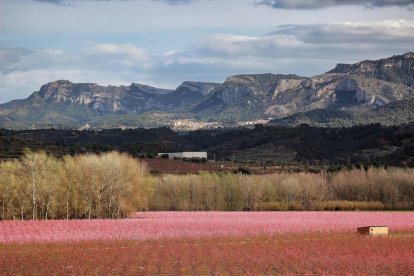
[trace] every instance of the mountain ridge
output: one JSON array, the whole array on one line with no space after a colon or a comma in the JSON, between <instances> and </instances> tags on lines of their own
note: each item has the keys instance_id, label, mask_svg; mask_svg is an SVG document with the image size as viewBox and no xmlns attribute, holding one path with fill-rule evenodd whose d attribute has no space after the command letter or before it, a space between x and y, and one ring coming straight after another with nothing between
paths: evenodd
<instances>
[{"instance_id":1,"label":"mountain ridge","mask_svg":"<svg viewBox=\"0 0 414 276\"><path fill-rule=\"evenodd\" d=\"M394 55L394 56L377 60L366 60L353 64L337 64L335 68L327 73L339 73L356 74L369 77L373 77L379 79L392 82L397 82L405 84L412 87L414 86L414 52L408 52L402 55ZM406 73L408 74L403 74L405 78L402 78L401 73Z\"/></svg>"},{"instance_id":2,"label":"mountain ridge","mask_svg":"<svg viewBox=\"0 0 414 276\"><path fill-rule=\"evenodd\" d=\"M377 60L367 60L352 64L339 64L333 69L323 74L311 77L303 77L292 74L287 75L267 73L263 74L245 74L229 76L223 83L188 81L184 82L175 89L162 89L142 84L132 83L128 86L101 86L95 83L73 83L67 80L60 80L48 83L25 99L0 104L0 127L19 128L33 128L46 126L80 128L86 126L94 128L104 128L121 126L132 127L173 126L177 121L194 123L202 126L210 124L219 127L245 125L245 122L253 122L273 119L272 123L295 124L304 120L310 124L330 126L332 120L340 124L335 116L347 114L345 125L362 124L365 118L367 123L372 121L369 116L376 109L414 97L414 52L408 52L404 54ZM406 123L410 116L402 116L411 106L398 104L401 120L392 120L393 123ZM379 122L385 122L384 118L377 118ZM381 112L382 117L387 115Z\"/></svg>"}]
</instances>

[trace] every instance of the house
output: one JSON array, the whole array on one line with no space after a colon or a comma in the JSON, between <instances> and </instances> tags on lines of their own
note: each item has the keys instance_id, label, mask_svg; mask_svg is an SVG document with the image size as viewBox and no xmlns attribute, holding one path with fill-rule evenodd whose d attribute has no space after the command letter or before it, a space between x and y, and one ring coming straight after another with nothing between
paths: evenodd
<instances>
[{"instance_id":1,"label":"house","mask_svg":"<svg viewBox=\"0 0 414 276\"><path fill-rule=\"evenodd\" d=\"M168 155L168 158L172 159L173 158L206 158L207 160L207 152L177 152L173 153L158 153L158 157Z\"/></svg>"},{"instance_id":2,"label":"house","mask_svg":"<svg viewBox=\"0 0 414 276\"><path fill-rule=\"evenodd\" d=\"M388 230L389 230L387 226L368 226L364 227L361 227L357 228L358 233L365 235L375 236L388 235Z\"/></svg>"}]
</instances>

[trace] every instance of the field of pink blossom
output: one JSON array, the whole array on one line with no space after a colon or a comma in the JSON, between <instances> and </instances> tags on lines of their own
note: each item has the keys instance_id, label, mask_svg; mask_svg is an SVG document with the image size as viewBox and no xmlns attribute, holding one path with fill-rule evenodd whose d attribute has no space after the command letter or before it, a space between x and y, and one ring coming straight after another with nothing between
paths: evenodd
<instances>
[{"instance_id":1,"label":"field of pink blossom","mask_svg":"<svg viewBox=\"0 0 414 276\"><path fill-rule=\"evenodd\" d=\"M0 275L198 275L413 275L414 267L414 237L404 236L384 238L362 236L355 233L331 233L286 234L263 236L228 237L156 240L148 241L95 241L56 243L16 243L0 244Z\"/></svg>"},{"instance_id":2,"label":"field of pink blossom","mask_svg":"<svg viewBox=\"0 0 414 276\"><path fill-rule=\"evenodd\" d=\"M12 221L0 221L0 243L64 242L69 241L88 241L135 240L139 241L175 238L191 238L245 236L293 233L308 233L324 231L343 232L355 232L357 227L369 225L384 225L389 226L391 232L402 231L414 231L414 212L142 212L136 214L134 218L118 220L86 220Z\"/></svg>"}]
</instances>

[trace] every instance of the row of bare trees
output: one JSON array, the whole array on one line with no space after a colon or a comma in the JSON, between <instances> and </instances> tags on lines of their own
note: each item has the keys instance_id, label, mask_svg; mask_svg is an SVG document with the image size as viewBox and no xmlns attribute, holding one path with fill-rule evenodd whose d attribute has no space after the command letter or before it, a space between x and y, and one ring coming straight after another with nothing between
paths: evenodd
<instances>
[{"instance_id":1,"label":"row of bare trees","mask_svg":"<svg viewBox=\"0 0 414 276\"><path fill-rule=\"evenodd\" d=\"M147 176L146 165L126 155L114 152L98 155L91 154L74 157L66 156L62 159L55 158L43 152L35 153L28 151L22 159L0 163L0 219L56 219L89 218L118 218L125 217L130 213L148 206L151 195L151 179Z\"/></svg>"},{"instance_id":2,"label":"row of bare trees","mask_svg":"<svg viewBox=\"0 0 414 276\"><path fill-rule=\"evenodd\" d=\"M319 174L304 173L261 175L253 175L215 174L205 173L197 175L176 176L170 175L157 178L154 187L154 195L149 207L154 210L291 210L403 210L414 209L414 170L392 168L387 170L382 168L372 168L367 171L357 169L330 174L323 172Z\"/></svg>"},{"instance_id":3,"label":"row of bare trees","mask_svg":"<svg viewBox=\"0 0 414 276\"><path fill-rule=\"evenodd\" d=\"M31 219L122 218L138 210L188 210L192 211L209 210L382 210L414 210L414 171L409 169L397 169L371 168L367 171L357 169L330 174L323 172L319 174L303 173L284 173L268 175L250 175L205 173L186 175L175 175L153 176L149 175L145 164L127 155L114 152L97 155L90 154L58 159L41 152L37 153L27 152L22 159L0 162L0 219Z\"/></svg>"}]
</instances>

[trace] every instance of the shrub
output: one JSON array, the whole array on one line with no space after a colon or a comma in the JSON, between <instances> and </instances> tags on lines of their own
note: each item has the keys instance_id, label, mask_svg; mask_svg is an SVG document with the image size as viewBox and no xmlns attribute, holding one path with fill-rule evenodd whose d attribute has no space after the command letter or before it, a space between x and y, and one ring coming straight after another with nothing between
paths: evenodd
<instances>
[{"instance_id":1,"label":"shrub","mask_svg":"<svg viewBox=\"0 0 414 276\"><path fill-rule=\"evenodd\" d=\"M163 159L168 159L169 158L169 154L161 154L160 158L161 157Z\"/></svg>"},{"instance_id":2,"label":"shrub","mask_svg":"<svg viewBox=\"0 0 414 276\"><path fill-rule=\"evenodd\" d=\"M251 175L251 172L249 168L245 167L240 167L236 170L234 170L234 173L237 174Z\"/></svg>"},{"instance_id":3,"label":"shrub","mask_svg":"<svg viewBox=\"0 0 414 276\"><path fill-rule=\"evenodd\" d=\"M257 209L259 211L285 211L289 210L289 206L285 203L284 203L276 201L274 202L260 202L262 203L258 204Z\"/></svg>"},{"instance_id":4,"label":"shrub","mask_svg":"<svg viewBox=\"0 0 414 276\"><path fill-rule=\"evenodd\" d=\"M355 211L359 210L372 211L377 211L384 210L385 206L382 202L374 201L369 202L357 201L335 200L337 201L327 201L315 202L312 207L313 210L322 211Z\"/></svg>"}]
</instances>

